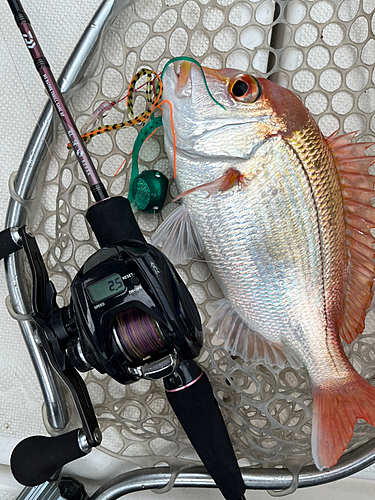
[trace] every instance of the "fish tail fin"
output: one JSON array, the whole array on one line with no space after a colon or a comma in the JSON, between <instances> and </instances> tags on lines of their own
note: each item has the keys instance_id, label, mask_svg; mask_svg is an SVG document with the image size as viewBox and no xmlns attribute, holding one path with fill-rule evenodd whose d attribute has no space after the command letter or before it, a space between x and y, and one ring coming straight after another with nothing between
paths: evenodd
<instances>
[{"instance_id":1,"label":"fish tail fin","mask_svg":"<svg viewBox=\"0 0 375 500\"><path fill-rule=\"evenodd\" d=\"M315 463L319 470L334 466L347 447L353 435L353 430L357 419L363 419L375 427L375 388L358 375L352 381L334 388L314 387L313 392L312 444L312 452Z\"/></svg>"}]
</instances>

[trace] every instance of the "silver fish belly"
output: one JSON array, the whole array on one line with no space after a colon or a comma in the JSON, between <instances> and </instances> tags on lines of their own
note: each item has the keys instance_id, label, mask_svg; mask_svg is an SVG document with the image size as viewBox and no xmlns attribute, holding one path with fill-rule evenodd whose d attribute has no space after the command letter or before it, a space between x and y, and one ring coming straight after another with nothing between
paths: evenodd
<instances>
[{"instance_id":1,"label":"silver fish belly","mask_svg":"<svg viewBox=\"0 0 375 500\"><path fill-rule=\"evenodd\" d=\"M325 330L325 298L321 244L317 213L309 181L302 168L295 169L296 158L287 144L275 138L259 149L255 157L236 167L243 173L250 171L257 172L244 189L235 187L226 192L207 197L205 193L192 193L184 201L204 243L206 260L232 307L251 329L273 343L286 345L294 351L311 373L318 364L322 368L322 358L326 358L325 337L317 334L317 329ZM181 192L212 179L212 167L194 167L192 159L181 155L178 160L177 180Z\"/></svg>"}]
</instances>

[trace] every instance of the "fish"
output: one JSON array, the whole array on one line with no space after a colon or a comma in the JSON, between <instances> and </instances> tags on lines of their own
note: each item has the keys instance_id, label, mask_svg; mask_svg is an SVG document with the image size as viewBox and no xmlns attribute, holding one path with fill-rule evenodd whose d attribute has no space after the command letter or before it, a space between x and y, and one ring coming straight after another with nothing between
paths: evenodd
<instances>
[{"instance_id":1,"label":"fish","mask_svg":"<svg viewBox=\"0 0 375 500\"><path fill-rule=\"evenodd\" d=\"M375 210L372 206L375 177L368 172L375 159L364 152L372 143L352 143L355 133L325 137L303 103L289 90L263 78L258 78L231 68L216 70L183 63L179 76L171 65L163 73L163 98L171 103L172 111L164 104L163 115L165 150L171 162L175 161L176 181L183 203L159 227L152 240L176 262L193 257L202 252L224 295L209 323L224 339L229 352L246 360L256 359L283 367L288 359L293 366L305 366L311 380L313 399L311 445L313 458L319 471L334 466L348 445L357 419L363 419L375 426L375 388L357 373L345 355L340 339L350 344L363 330L366 312L371 304L375 273L372 229L375 225ZM229 183L227 172L237 172ZM205 80L215 101L207 92ZM210 186L209 197L204 186Z\"/></svg>"}]
</instances>

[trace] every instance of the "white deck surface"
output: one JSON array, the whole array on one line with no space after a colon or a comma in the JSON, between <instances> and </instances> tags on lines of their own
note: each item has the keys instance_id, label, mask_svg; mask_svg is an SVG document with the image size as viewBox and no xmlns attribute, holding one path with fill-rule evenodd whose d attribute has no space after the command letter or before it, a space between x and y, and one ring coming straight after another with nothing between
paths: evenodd
<instances>
[{"instance_id":1,"label":"white deck surface","mask_svg":"<svg viewBox=\"0 0 375 500\"><path fill-rule=\"evenodd\" d=\"M8 180L11 173L17 169L46 99L42 84L5 0L0 0L0 57L0 129L1 133L0 150L0 229L3 229L8 201ZM10 318L4 303L7 293L3 265L0 269L0 475L0 500L14 498L21 488L11 477L8 466L11 450L18 441L30 435L45 433L41 415L42 397L17 323ZM81 34L99 5L101 0L66 0L59 2L48 0L23 0L24 7L30 18L43 50L55 75L59 75ZM293 500L330 499L351 500L355 499L368 500L375 498L375 473L368 470L356 478L347 479L328 485L301 490L292 495ZM95 459L98 468L90 470L83 464L70 465L70 473L79 469L83 475L108 478L121 472L121 463L112 462L108 457L96 452ZM192 498L211 499L223 498L215 490L192 490L176 489L162 497L175 500ZM127 498L147 500L155 498L155 494L151 492L130 494ZM270 498L267 492L249 492L246 498L255 500ZM17 71L11 59L17 65Z\"/></svg>"}]
</instances>

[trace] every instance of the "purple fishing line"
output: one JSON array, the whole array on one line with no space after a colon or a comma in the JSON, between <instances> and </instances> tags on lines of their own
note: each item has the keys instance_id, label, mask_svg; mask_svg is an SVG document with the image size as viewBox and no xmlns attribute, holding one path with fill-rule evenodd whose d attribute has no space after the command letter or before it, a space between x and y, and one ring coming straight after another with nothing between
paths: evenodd
<instances>
[{"instance_id":1,"label":"purple fishing line","mask_svg":"<svg viewBox=\"0 0 375 500\"><path fill-rule=\"evenodd\" d=\"M116 330L123 346L126 351L132 358L139 359L146 357L164 348L164 343L161 337L156 324L150 316L137 308L132 308L117 316L117 321Z\"/></svg>"}]
</instances>

